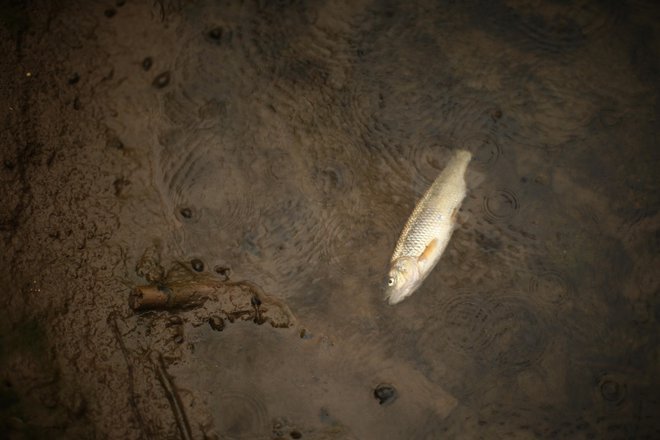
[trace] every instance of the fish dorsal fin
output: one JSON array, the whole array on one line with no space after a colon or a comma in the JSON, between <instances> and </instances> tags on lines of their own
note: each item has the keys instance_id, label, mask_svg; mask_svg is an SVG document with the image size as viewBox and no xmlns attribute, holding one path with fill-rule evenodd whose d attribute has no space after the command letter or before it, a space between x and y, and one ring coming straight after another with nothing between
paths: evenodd
<instances>
[{"instance_id":1,"label":"fish dorsal fin","mask_svg":"<svg viewBox=\"0 0 660 440\"><path fill-rule=\"evenodd\" d=\"M424 263L428 260L430 260L434 251L437 247L438 243L438 239L434 238L429 243L421 254L418 258L418 262L420 263Z\"/></svg>"}]
</instances>

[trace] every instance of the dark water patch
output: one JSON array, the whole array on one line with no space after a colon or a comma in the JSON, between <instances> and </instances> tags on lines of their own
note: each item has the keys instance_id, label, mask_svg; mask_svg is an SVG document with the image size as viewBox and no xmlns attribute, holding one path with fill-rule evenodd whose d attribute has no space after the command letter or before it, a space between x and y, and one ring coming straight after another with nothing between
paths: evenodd
<instances>
[{"instance_id":1,"label":"dark water patch","mask_svg":"<svg viewBox=\"0 0 660 440\"><path fill-rule=\"evenodd\" d=\"M73 85L77 84L80 80L80 76L79 74L74 72L75 73L71 74L67 80L67 82L69 85Z\"/></svg>"},{"instance_id":2,"label":"dark water patch","mask_svg":"<svg viewBox=\"0 0 660 440\"><path fill-rule=\"evenodd\" d=\"M616 2L596 2L584 0L573 2L548 2L539 4L520 2L512 3L490 2L486 5L480 4L479 9L472 9L472 19L481 24L487 24L489 29L524 49L542 53L561 54L568 50L576 50L593 41L605 37L625 15L626 6Z\"/></svg>"},{"instance_id":3,"label":"dark water patch","mask_svg":"<svg viewBox=\"0 0 660 440\"><path fill-rule=\"evenodd\" d=\"M491 234L486 231L478 231L475 236L475 242L483 252L494 253L492 252L497 252L502 249L503 245L503 241L501 237L495 234Z\"/></svg>"},{"instance_id":4,"label":"dark water patch","mask_svg":"<svg viewBox=\"0 0 660 440\"><path fill-rule=\"evenodd\" d=\"M501 403L488 402L479 406L475 414L449 427L448 436L459 435L466 435L471 437L496 438L577 438L600 438L600 433L593 420L582 418L563 413L560 409L549 407L539 407L532 402L528 402L522 405L517 405L505 402Z\"/></svg>"},{"instance_id":5,"label":"dark water patch","mask_svg":"<svg viewBox=\"0 0 660 440\"><path fill-rule=\"evenodd\" d=\"M580 140L587 135L584 129L597 114L598 110L596 103L585 95L583 86L573 73L563 69L559 63L545 60L522 64L516 67L521 80L509 86L518 88L521 92L510 99L509 106L517 124L516 141L528 145L532 144L534 148L551 150L560 148L566 142Z\"/></svg>"},{"instance_id":6,"label":"dark water patch","mask_svg":"<svg viewBox=\"0 0 660 440\"><path fill-rule=\"evenodd\" d=\"M656 39L655 33L658 30L649 26L638 29L635 33L633 45L631 52L631 63L637 74L640 80L646 83L656 85L657 83L656 79L660 74L660 66L657 60L657 49L655 52L650 42Z\"/></svg>"},{"instance_id":7,"label":"dark water patch","mask_svg":"<svg viewBox=\"0 0 660 440\"><path fill-rule=\"evenodd\" d=\"M27 31L31 23L26 5L22 4L19 2L8 2L3 4L0 10L0 22L4 28L8 31L13 38L17 40L17 48L20 48L20 36L23 32Z\"/></svg>"},{"instance_id":8,"label":"dark water patch","mask_svg":"<svg viewBox=\"0 0 660 440\"><path fill-rule=\"evenodd\" d=\"M4 332L2 339L2 350L0 350L0 358L6 361L6 357L17 351L25 351L34 355L43 356L46 354L47 344L47 333L39 321L35 320L21 322L14 330L8 332Z\"/></svg>"},{"instance_id":9,"label":"dark water patch","mask_svg":"<svg viewBox=\"0 0 660 440\"><path fill-rule=\"evenodd\" d=\"M289 63L296 63L305 59L308 54L319 60L324 59L328 62L336 62L338 53L333 53L334 41L341 39L341 29L332 30L333 25L343 26L342 21L334 21L332 16L326 16L322 27L318 22L317 9L314 5L303 3L291 4L282 9L281 5L270 3L257 6L256 10L244 10L247 20L244 20L239 39L241 51L256 73L266 73L275 69L284 68Z\"/></svg>"},{"instance_id":10,"label":"dark water patch","mask_svg":"<svg viewBox=\"0 0 660 440\"><path fill-rule=\"evenodd\" d=\"M301 4L288 6L284 12L277 6L269 4L254 8L243 8L230 14L240 25L235 34L234 40L239 57L249 67L241 73L247 83L255 84L254 78L270 77L270 86L264 90L261 98L278 111L292 111L298 113L292 120L308 121L320 113L328 114L332 103L328 102L329 90L340 88L346 81L345 62L347 47L345 35L348 31L343 21L350 18L349 10L345 10L346 17L337 17L327 16L323 23L316 23L316 14L317 8L313 5ZM309 105L309 109L304 109L305 104Z\"/></svg>"}]
</instances>

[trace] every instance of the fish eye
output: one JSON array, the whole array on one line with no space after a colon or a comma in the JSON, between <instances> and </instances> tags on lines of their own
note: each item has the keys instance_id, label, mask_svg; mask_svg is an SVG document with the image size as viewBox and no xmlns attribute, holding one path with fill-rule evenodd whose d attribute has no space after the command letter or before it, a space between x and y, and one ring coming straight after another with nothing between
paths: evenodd
<instances>
[{"instance_id":1,"label":"fish eye","mask_svg":"<svg viewBox=\"0 0 660 440\"><path fill-rule=\"evenodd\" d=\"M388 286L390 286L390 287L394 285L395 281L396 280L392 277L389 277L387 281Z\"/></svg>"}]
</instances>

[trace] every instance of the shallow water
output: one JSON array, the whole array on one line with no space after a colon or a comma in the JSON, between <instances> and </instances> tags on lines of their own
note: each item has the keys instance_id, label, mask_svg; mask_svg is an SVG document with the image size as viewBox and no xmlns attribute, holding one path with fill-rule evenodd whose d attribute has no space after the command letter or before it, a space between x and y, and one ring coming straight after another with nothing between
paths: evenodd
<instances>
[{"instance_id":1,"label":"shallow water","mask_svg":"<svg viewBox=\"0 0 660 440\"><path fill-rule=\"evenodd\" d=\"M474 2L160 2L150 4L49 4L28 12L30 26L13 35L13 66L3 66L3 81L13 80L7 102L24 112L6 116L4 181L12 194L3 211L8 316L5 333L5 393L17 399L6 407L3 423L16 439L33 431L45 436L120 438L310 438L314 439L559 438L654 438L660 435L658 413L659 218L657 124L660 9L649 2L532 1ZM135 314L126 304L131 287L142 283L134 268L145 251L166 268L178 262L219 280L229 267L231 280L248 280L288 305L297 321L289 330L236 321L219 332L207 325L207 309ZM462 206L459 224L440 263L417 292L398 306L383 302L381 284L396 240L415 203L457 148L470 149L469 194ZM21 322L37 322L37 348L23 351ZM396 389L396 399L381 406L373 391L384 383ZM45 362L18 374L15 366ZM53 421L43 415L55 407Z\"/></svg>"}]
</instances>

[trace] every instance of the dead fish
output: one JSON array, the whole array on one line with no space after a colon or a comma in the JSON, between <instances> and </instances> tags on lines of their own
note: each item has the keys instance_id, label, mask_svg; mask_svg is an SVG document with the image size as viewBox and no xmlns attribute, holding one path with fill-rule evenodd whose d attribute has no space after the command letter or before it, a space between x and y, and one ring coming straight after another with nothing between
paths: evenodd
<instances>
[{"instance_id":1,"label":"dead fish","mask_svg":"<svg viewBox=\"0 0 660 440\"><path fill-rule=\"evenodd\" d=\"M465 172L472 157L470 151L458 150L418 203L403 229L392 256L385 291L385 299L392 305L400 302L414 292L422 283L440 259L452 235L456 222L457 213L466 194Z\"/></svg>"}]
</instances>

